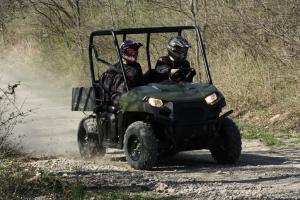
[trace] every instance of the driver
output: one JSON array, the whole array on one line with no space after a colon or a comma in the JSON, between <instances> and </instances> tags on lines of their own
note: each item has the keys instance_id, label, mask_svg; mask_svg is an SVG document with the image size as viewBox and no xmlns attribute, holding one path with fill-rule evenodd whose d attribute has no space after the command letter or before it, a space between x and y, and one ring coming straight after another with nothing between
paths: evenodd
<instances>
[{"instance_id":1,"label":"driver","mask_svg":"<svg viewBox=\"0 0 300 200\"><path fill-rule=\"evenodd\" d=\"M195 71L191 68L190 67L190 63L186 60L187 56L188 50L191 46L188 42L187 40L180 36L175 36L170 38L170 39L167 46L168 54L169 55L160 57L157 62L155 68L157 72L161 75L163 80L167 80L169 79L177 81L185 81L192 82L193 76L194 74L195 76ZM184 72L185 73L180 73L180 72Z\"/></svg>"},{"instance_id":2,"label":"driver","mask_svg":"<svg viewBox=\"0 0 300 200\"><path fill-rule=\"evenodd\" d=\"M142 45L141 43L130 40L125 40L120 47L120 51L122 58L123 65L124 65L126 77L129 89L139 86L143 84L143 77L142 70L140 65L137 61L138 57L138 50ZM122 70L120 61L112 66L102 75L105 89L109 92L110 100L111 104L118 107L120 97L126 90L125 82L123 76Z\"/></svg>"}]
</instances>

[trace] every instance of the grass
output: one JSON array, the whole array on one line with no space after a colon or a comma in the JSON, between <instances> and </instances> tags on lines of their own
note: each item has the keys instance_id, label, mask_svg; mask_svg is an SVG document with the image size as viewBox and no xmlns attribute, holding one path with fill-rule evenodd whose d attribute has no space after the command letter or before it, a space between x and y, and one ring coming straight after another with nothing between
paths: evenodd
<instances>
[{"instance_id":1,"label":"grass","mask_svg":"<svg viewBox=\"0 0 300 200\"><path fill-rule=\"evenodd\" d=\"M94 193L85 197L87 199L93 198L98 199L113 200L117 199L124 200L122 199L131 200L154 200L159 198L147 197L143 196L139 194L133 195L127 192L115 191L113 192L104 191L100 192ZM160 197L159 199L161 199Z\"/></svg>"},{"instance_id":2,"label":"grass","mask_svg":"<svg viewBox=\"0 0 300 200\"><path fill-rule=\"evenodd\" d=\"M10 158L2 159L0 165L0 193L1 199L16 199L29 198L41 196L53 197L57 199L81 199L83 195L82 185L78 182L69 182L58 177L53 175L42 172L34 172L35 170L27 168L23 165L27 162L26 159Z\"/></svg>"},{"instance_id":3,"label":"grass","mask_svg":"<svg viewBox=\"0 0 300 200\"><path fill-rule=\"evenodd\" d=\"M138 193L132 193L118 190L114 191L101 190L95 191L88 191L86 186L76 178L69 178L63 177L53 174L46 173L42 171L37 171L25 164L31 160L24 158L8 158L0 160L0 199L29 199L41 196L45 197L47 199L83 199L81 200L89 199L114 200L112 199L145 200L153 200L158 198L146 197Z\"/></svg>"},{"instance_id":4,"label":"grass","mask_svg":"<svg viewBox=\"0 0 300 200\"><path fill-rule=\"evenodd\" d=\"M300 134L295 131L289 130L275 130L263 128L261 128L240 123L239 124L240 129L242 137L242 138L247 139L257 139L261 141L265 144L269 146L284 146L292 144L300 144L300 139L299 135Z\"/></svg>"}]
</instances>

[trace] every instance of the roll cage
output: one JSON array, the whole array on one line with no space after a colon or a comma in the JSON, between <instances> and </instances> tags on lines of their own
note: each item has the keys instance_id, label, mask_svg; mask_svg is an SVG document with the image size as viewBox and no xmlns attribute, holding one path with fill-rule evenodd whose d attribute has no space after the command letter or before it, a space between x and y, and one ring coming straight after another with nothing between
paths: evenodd
<instances>
[{"instance_id":1,"label":"roll cage","mask_svg":"<svg viewBox=\"0 0 300 200\"><path fill-rule=\"evenodd\" d=\"M195 30L197 40L199 49L200 50L206 73L209 84L212 84L212 80L206 56L204 45L200 31L199 26L174 26L170 27L153 27L135 28L117 29L113 29L99 30L95 31L90 34L89 43L89 57L90 71L93 88L97 87L98 81L96 81L95 76L93 57L94 46L93 42L95 36L106 36L111 35L113 39L117 55L120 62L125 85L128 92L128 87L124 66L122 62L121 56L120 49L117 36L122 35L123 36L122 41L126 40L126 36L130 34L146 34L146 50L147 60L149 71L151 68L150 51L149 47L152 33L176 33L180 36L183 30ZM96 97L97 99L97 94Z\"/></svg>"}]
</instances>

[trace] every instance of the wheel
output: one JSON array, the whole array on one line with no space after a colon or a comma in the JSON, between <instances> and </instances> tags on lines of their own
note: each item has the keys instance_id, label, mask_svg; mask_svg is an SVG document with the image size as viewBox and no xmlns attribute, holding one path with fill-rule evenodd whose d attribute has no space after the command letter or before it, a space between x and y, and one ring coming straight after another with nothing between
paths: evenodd
<instances>
[{"instance_id":1,"label":"wheel","mask_svg":"<svg viewBox=\"0 0 300 200\"><path fill-rule=\"evenodd\" d=\"M212 156L217 162L217 163L224 164L233 164L237 162L238 161L241 154L241 148L242 150L241 143L242 145L241 139L240 132L238 128L234 122L231 119L225 118L222 122L220 130L220 134L219 138L220 140L218 144L210 149Z\"/></svg>"},{"instance_id":2,"label":"wheel","mask_svg":"<svg viewBox=\"0 0 300 200\"><path fill-rule=\"evenodd\" d=\"M105 148L100 145L97 133L97 125L96 120L94 117L90 116L86 118L85 118L80 122L78 130L78 142L79 150L81 157L85 159L89 159L94 157L96 156L101 157L105 155Z\"/></svg>"},{"instance_id":3,"label":"wheel","mask_svg":"<svg viewBox=\"0 0 300 200\"><path fill-rule=\"evenodd\" d=\"M155 135L151 125L141 121L137 121L129 125L125 133L124 140L124 149L127 161L129 165L136 169L144 170L146 169L150 169L156 164L158 153L157 143Z\"/></svg>"}]
</instances>

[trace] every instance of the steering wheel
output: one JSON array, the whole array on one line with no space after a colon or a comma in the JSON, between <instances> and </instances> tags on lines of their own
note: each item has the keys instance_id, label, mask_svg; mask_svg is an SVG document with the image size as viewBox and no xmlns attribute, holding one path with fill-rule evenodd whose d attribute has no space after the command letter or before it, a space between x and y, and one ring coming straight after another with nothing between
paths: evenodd
<instances>
[{"instance_id":1,"label":"steering wheel","mask_svg":"<svg viewBox=\"0 0 300 200\"><path fill-rule=\"evenodd\" d=\"M180 69L174 73L169 75L170 80L177 81L175 82L185 81L189 81L191 82L193 78L196 73L194 68L182 68Z\"/></svg>"}]
</instances>

